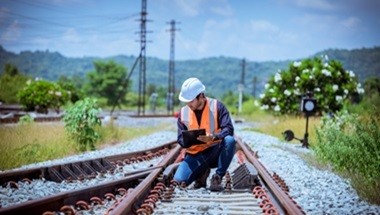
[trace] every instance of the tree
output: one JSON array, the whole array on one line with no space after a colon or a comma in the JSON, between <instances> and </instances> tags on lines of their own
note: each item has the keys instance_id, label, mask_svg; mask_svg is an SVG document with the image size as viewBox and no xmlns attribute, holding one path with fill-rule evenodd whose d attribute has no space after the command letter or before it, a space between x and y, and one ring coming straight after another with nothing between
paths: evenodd
<instances>
[{"instance_id":1,"label":"tree","mask_svg":"<svg viewBox=\"0 0 380 215\"><path fill-rule=\"evenodd\" d=\"M289 65L289 69L280 71L271 77L265 87L264 93L260 95L261 109L274 111L279 114L295 114L299 113L301 99L308 92L312 93L317 102L317 112L335 112L341 110L345 102L349 102L352 96L364 93L364 91L353 72L344 69L341 63L335 60L328 61L327 55L322 58L306 59L301 62L295 62Z\"/></svg>"},{"instance_id":2,"label":"tree","mask_svg":"<svg viewBox=\"0 0 380 215\"><path fill-rule=\"evenodd\" d=\"M95 71L90 71L92 72L87 73L88 83L86 87L87 92L93 95L98 97L102 97L107 99L107 105L112 105L116 104L119 105L125 102L124 97L126 93L125 87L131 88L129 83L125 83L127 75L127 70L124 66L117 64L113 61L106 62L94 61ZM120 99L120 101L117 100Z\"/></svg>"},{"instance_id":3,"label":"tree","mask_svg":"<svg viewBox=\"0 0 380 215\"><path fill-rule=\"evenodd\" d=\"M25 87L28 79L28 77L20 73L16 67L10 64L6 64L4 70L4 74L3 72L0 76L0 101L9 104L16 103L18 102L17 93Z\"/></svg>"},{"instance_id":4,"label":"tree","mask_svg":"<svg viewBox=\"0 0 380 215\"><path fill-rule=\"evenodd\" d=\"M67 91L69 96L69 100L73 103L74 103L79 100L83 97L83 93L81 92L79 88L76 87L73 79L69 79L68 77L64 76L60 76L59 81L58 79L57 84Z\"/></svg>"},{"instance_id":5,"label":"tree","mask_svg":"<svg viewBox=\"0 0 380 215\"><path fill-rule=\"evenodd\" d=\"M58 84L43 80L37 79L33 81L31 80L27 81L27 86L16 95L19 99L20 103L24 106L27 111L32 111L36 110L37 112L46 113L48 112L48 108L54 108L58 113L60 108L60 107L67 103L69 99L68 92L60 87Z\"/></svg>"},{"instance_id":6,"label":"tree","mask_svg":"<svg viewBox=\"0 0 380 215\"><path fill-rule=\"evenodd\" d=\"M13 65L8 63L8 64L5 65L4 70L4 74L11 76L12 76L12 77L20 74L20 72L19 72L17 67Z\"/></svg>"}]
</instances>

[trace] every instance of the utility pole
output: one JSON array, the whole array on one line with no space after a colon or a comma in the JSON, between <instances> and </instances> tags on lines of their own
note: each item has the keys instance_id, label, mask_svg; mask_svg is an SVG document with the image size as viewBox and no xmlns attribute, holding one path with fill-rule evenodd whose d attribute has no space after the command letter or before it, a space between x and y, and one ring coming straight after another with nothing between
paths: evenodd
<instances>
[{"instance_id":1,"label":"utility pole","mask_svg":"<svg viewBox=\"0 0 380 215\"><path fill-rule=\"evenodd\" d=\"M145 104L146 84L146 44L147 42L146 37L147 29L146 31L147 13L147 0L142 0L142 5L140 23L140 70L139 75L138 106L138 115L145 115Z\"/></svg>"},{"instance_id":2,"label":"utility pole","mask_svg":"<svg viewBox=\"0 0 380 215\"><path fill-rule=\"evenodd\" d=\"M241 64L242 68L242 70L240 82L238 86L239 96L238 111L239 115L242 111L242 105L243 95L244 87L245 71L246 63L245 59L243 59Z\"/></svg>"},{"instance_id":3,"label":"utility pole","mask_svg":"<svg viewBox=\"0 0 380 215\"><path fill-rule=\"evenodd\" d=\"M254 76L253 79L253 93L252 91L253 97L256 97L256 91L258 79L257 76Z\"/></svg>"},{"instance_id":4,"label":"utility pole","mask_svg":"<svg viewBox=\"0 0 380 215\"><path fill-rule=\"evenodd\" d=\"M175 20L171 20L168 24L171 26L169 31L171 35L170 51L169 68L168 84L167 101L167 110L168 114L173 114L174 110L174 104L175 84L175 57L175 31L180 30L175 28L176 23Z\"/></svg>"}]
</instances>

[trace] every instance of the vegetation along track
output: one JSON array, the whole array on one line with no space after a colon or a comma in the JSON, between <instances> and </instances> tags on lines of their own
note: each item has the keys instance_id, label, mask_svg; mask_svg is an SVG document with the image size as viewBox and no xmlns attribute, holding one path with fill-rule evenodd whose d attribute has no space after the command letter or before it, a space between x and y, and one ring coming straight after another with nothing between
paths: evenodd
<instances>
[{"instance_id":1,"label":"vegetation along track","mask_svg":"<svg viewBox=\"0 0 380 215\"><path fill-rule=\"evenodd\" d=\"M133 214L216 214L304 214L304 212L288 194L285 182L277 175L271 175L257 159L254 151L244 144L240 138L236 137L238 145L233 161L226 176L223 181L224 188L223 192L211 192L205 188L193 189L191 185L177 184L171 179L179 163L184 158L184 151L174 142L143 152L137 152L123 156L127 157L134 154L135 159L124 159L115 156L104 158L105 163L109 163L110 168L106 170L110 174L117 172L123 166L146 159L156 156L160 156L160 160L151 166L123 174L123 177L114 180L104 181L95 185L51 195L2 208L0 208L0 214ZM81 178L74 180L66 178L60 183L81 183ZM6 186L13 186L17 191L17 182L7 181ZM14 178L22 179L25 173ZM43 169L50 168L56 169L58 166L41 168ZM95 171L101 175L105 173ZM140 160L135 156L141 156ZM69 166L74 164L64 164Z\"/></svg>"}]
</instances>

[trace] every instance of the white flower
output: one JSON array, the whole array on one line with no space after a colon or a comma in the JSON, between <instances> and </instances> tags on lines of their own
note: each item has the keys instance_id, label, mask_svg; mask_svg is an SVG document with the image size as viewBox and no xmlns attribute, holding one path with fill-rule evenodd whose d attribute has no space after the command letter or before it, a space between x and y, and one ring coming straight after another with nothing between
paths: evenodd
<instances>
[{"instance_id":1,"label":"white flower","mask_svg":"<svg viewBox=\"0 0 380 215\"><path fill-rule=\"evenodd\" d=\"M274 104L277 100L275 97L272 97L271 100Z\"/></svg>"},{"instance_id":2,"label":"white flower","mask_svg":"<svg viewBox=\"0 0 380 215\"><path fill-rule=\"evenodd\" d=\"M254 102L254 106L259 107L260 104L259 104L258 100L255 100Z\"/></svg>"},{"instance_id":3,"label":"white flower","mask_svg":"<svg viewBox=\"0 0 380 215\"><path fill-rule=\"evenodd\" d=\"M262 100L265 96L265 94L260 94L259 96Z\"/></svg>"},{"instance_id":4,"label":"white flower","mask_svg":"<svg viewBox=\"0 0 380 215\"><path fill-rule=\"evenodd\" d=\"M281 75L280 73L276 73L276 75L274 77L275 82L278 82L282 80Z\"/></svg>"},{"instance_id":5,"label":"white flower","mask_svg":"<svg viewBox=\"0 0 380 215\"><path fill-rule=\"evenodd\" d=\"M310 74L309 79L313 79L313 75L311 75Z\"/></svg>"},{"instance_id":6,"label":"white flower","mask_svg":"<svg viewBox=\"0 0 380 215\"><path fill-rule=\"evenodd\" d=\"M352 78L356 76L355 75L353 71L347 71L349 72L349 76Z\"/></svg>"},{"instance_id":7,"label":"white flower","mask_svg":"<svg viewBox=\"0 0 380 215\"><path fill-rule=\"evenodd\" d=\"M301 64L301 62L299 62L295 61L293 64L294 67L299 67Z\"/></svg>"},{"instance_id":8,"label":"white flower","mask_svg":"<svg viewBox=\"0 0 380 215\"><path fill-rule=\"evenodd\" d=\"M265 87L264 85L265 89L268 89L270 85L267 83L266 85L265 83Z\"/></svg>"},{"instance_id":9,"label":"white flower","mask_svg":"<svg viewBox=\"0 0 380 215\"><path fill-rule=\"evenodd\" d=\"M316 92L320 92L321 91L319 87L318 87L314 89Z\"/></svg>"},{"instance_id":10,"label":"white flower","mask_svg":"<svg viewBox=\"0 0 380 215\"><path fill-rule=\"evenodd\" d=\"M330 76L331 78L331 72L325 69L322 70L322 74L324 74L326 76Z\"/></svg>"},{"instance_id":11,"label":"white flower","mask_svg":"<svg viewBox=\"0 0 380 215\"><path fill-rule=\"evenodd\" d=\"M274 89L270 88L272 89L269 89L269 92L274 93Z\"/></svg>"},{"instance_id":12,"label":"white flower","mask_svg":"<svg viewBox=\"0 0 380 215\"><path fill-rule=\"evenodd\" d=\"M280 111L281 109L279 105L276 105L274 108L275 111Z\"/></svg>"},{"instance_id":13,"label":"white flower","mask_svg":"<svg viewBox=\"0 0 380 215\"><path fill-rule=\"evenodd\" d=\"M336 101L338 101L338 102L342 100L344 98L342 96L338 95L336 96L335 97Z\"/></svg>"},{"instance_id":14,"label":"white flower","mask_svg":"<svg viewBox=\"0 0 380 215\"><path fill-rule=\"evenodd\" d=\"M309 69L305 69L301 72L303 73L307 73L311 71Z\"/></svg>"},{"instance_id":15,"label":"white flower","mask_svg":"<svg viewBox=\"0 0 380 215\"><path fill-rule=\"evenodd\" d=\"M59 97L63 95L62 94L60 91L56 91L55 94L55 95Z\"/></svg>"},{"instance_id":16,"label":"white flower","mask_svg":"<svg viewBox=\"0 0 380 215\"><path fill-rule=\"evenodd\" d=\"M299 85L296 83L294 83L294 87L297 87Z\"/></svg>"},{"instance_id":17,"label":"white flower","mask_svg":"<svg viewBox=\"0 0 380 215\"><path fill-rule=\"evenodd\" d=\"M47 92L52 95L54 93L52 92L54 91L50 90Z\"/></svg>"},{"instance_id":18,"label":"white flower","mask_svg":"<svg viewBox=\"0 0 380 215\"><path fill-rule=\"evenodd\" d=\"M29 80L25 83L28 85L32 84L31 83L31 80Z\"/></svg>"},{"instance_id":19,"label":"white flower","mask_svg":"<svg viewBox=\"0 0 380 215\"><path fill-rule=\"evenodd\" d=\"M267 105L263 105L263 107L262 105L260 109L263 110L268 110L269 106Z\"/></svg>"},{"instance_id":20,"label":"white flower","mask_svg":"<svg viewBox=\"0 0 380 215\"><path fill-rule=\"evenodd\" d=\"M297 90L294 90L294 94L296 95L300 95L300 93L299 89L295 89Z\"/></svg>"},{"instance_id":21,"label":"white flower","mask_svg":"<svg viewBox=\"0 0 380 215\"><path fill-rule=\"evenodd\" d=\"M298 81L300 80L300 77L298 76L296 76L295 80Z\"/></svg>"},{"instance_id":22,"label":"white flower","mask_svg":"<svg viewBox=\"0 0 380 215\"><path fill-rule=\"evenodd\" d=\"M344 89L344 93L347 95L349 93L347 89Z\"/></svg>"},{"instance_id":23,"label":"white flower","mask_svg":"<svg viewBox=\"0 0 380 215\"><path fill-rule=\"evenodd\" d=\"M326 68L330 65L328 63L324 63L324 67Z\"/></svg>"},{"instance_id":24,"label":"white flower","mask_svg":"<svg viewBox=\"0 0 380 215\"><path fill-rule=\"evenodd\" d=\"M334 84L333 86L333 90L336 91L339 89L338 85Z\"/></svg>"},{"instance_id":25,"label":"white flower","mask_svg":"<svg viewBox=\"0 0 380 215\"><path fill-rule=\"evenodd\" d=\"M286 96L290 96L291 94L291 92L290 91L286 89L284 92L284 93Z\"/></svg>"},{"instance_id":26,"label":"white flower","mask_svg":"<svg viewBox=\"0 0 380 215\"><path fill-rule=\"evenodd\" d=\"M356 88L356 90L359 94L363 94L364 93L364 89L362 88L360 83L359 82Z\"/></svg>"}]
</instances>

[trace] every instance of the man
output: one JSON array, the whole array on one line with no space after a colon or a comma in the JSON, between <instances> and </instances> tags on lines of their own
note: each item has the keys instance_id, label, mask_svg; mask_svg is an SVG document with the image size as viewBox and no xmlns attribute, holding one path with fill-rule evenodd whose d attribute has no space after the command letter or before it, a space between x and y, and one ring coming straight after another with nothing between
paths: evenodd
<instances>
[{"instance_id":1,"label":"man","mask_svg":"<svg viewBox=\"0 0 380 215\"><path fill-rule=\"evenodd\" d=\"M195 180L194 188L206 187L206 182L211 168L216 168L215 174L211 177L210 191L221 191L223 188L221 184L223 178L230 164L235 152L236 142L234 138L234 129L229 112L222 102L206 97L204 93L205 87L199 79L193 77L184 81L179 96L179 100L187 104L182 107L177 121L178 131L178 143L184 148L186 148L186 155L184 159L180 164L174 176L174 180L180 183L185 182L188 186ZM201 144L186 144L183 140L182 130L193 130L195 129L206 129L206 135L199 136L198 139L204 143Z\"/></svg>"}]
</instances>

